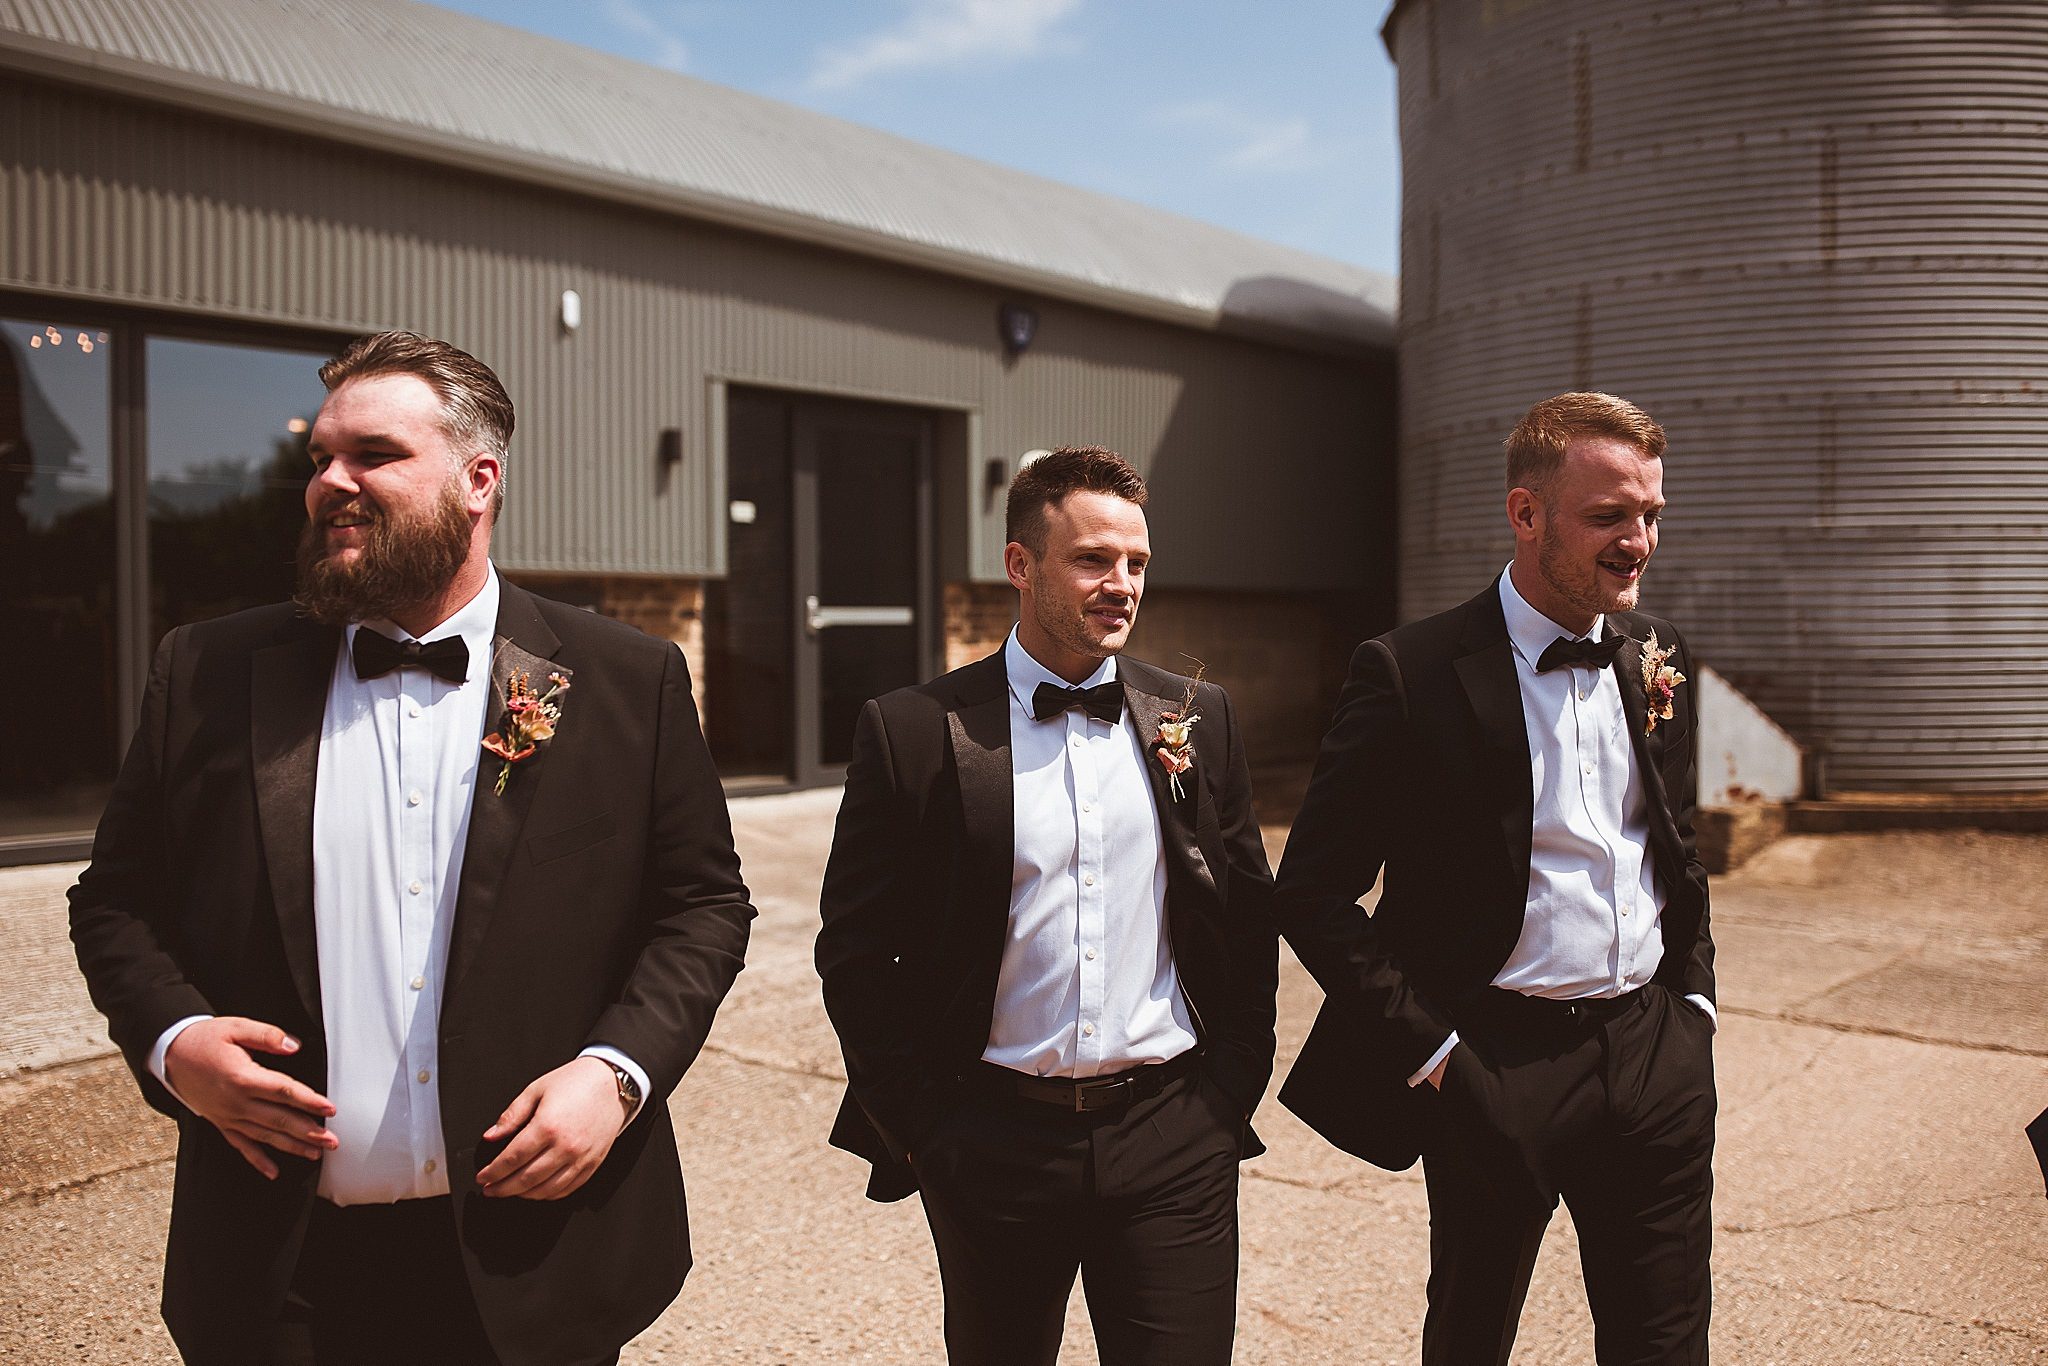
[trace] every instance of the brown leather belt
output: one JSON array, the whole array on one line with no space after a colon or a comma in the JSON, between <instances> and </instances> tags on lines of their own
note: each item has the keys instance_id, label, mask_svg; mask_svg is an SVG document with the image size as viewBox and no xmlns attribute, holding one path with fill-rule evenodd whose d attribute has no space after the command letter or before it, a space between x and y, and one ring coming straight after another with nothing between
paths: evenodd
<instances>
[{"instance_id":1,"label":"brown leather belt","mask_svg":"<svg viewBox=\"0 0 2048 1366\"><path fill-rule=\"evenodd\" d=\"M1118 1073L1082 1079L1025 1074L984 1060L975 1073L977 1079L1002 1093L1057 1107L1072 1113L1087 1113L1156 1096L1169 1082L1192 1071L1199 1060L1199 1051L1191 1049L1164 1063L1142 1065Z\"/></svg>"}]
</instances>

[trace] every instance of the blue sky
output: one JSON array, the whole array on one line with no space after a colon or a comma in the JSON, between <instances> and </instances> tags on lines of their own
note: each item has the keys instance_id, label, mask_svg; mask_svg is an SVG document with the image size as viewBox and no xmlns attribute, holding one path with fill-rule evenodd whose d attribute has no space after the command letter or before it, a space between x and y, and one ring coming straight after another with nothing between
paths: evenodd
<instances>
[{"instance_id":1,"label":"blue sky","mask_svg":"<svg viewBox=\"0 0 2048 1366\"><path fill-rule=\"evenodd\" d=\"M1134 200L1390 273L1397 268L1398 179L1392 67L1377 34L1389 0L1286 0L1256 7L1241 0L580 0L441 0L447 7L729 85L1023 170Z\"/></svg>"}]
</instances>

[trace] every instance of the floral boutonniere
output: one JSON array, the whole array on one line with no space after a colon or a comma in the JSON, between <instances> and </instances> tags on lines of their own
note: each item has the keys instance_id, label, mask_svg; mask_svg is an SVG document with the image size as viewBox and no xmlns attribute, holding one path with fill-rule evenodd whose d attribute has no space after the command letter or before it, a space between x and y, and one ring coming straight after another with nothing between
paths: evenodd
<instances>
[{"instance_id":1,"label":"floral boutonniere","mask_svg":"<svg viewBox=\"0 0 2048 1366\"><path fill-rule=\"evenodd\" d=\"M1661 647L1653 630L1642 647L1642 675L1647 709L1646 734L1654 731L1660 721L1673 719L1673 699L1677 688L1687 677L1667 663L1676 647Z\"/></svg>"},{"instance_id":2,"label":"floral boutonniere","mask_svg":"<svg viewBox=\"0 0 2048 1366\"><path fill-rule=\"evenodd\" d=\"M1155 754L1168 775L1173 798L1177 801L1185 797L1182 779L1194 766L1195 758L1192 746L1191 730L1202 719L1195 704L1196 687L1204 676L1206 666L1196 659L1196 670L1177 709L1162 712L1158 732L1154 739Z\"/></svg>"},{"instance_id":3,"label":"floral boutonniere","mask_svg":"<svg viewBox=\"0 0 2048 1366\"><path fill-rule=\"evenodd\" d=\"M571 688L568 679L562 673L551 673L546 677L550 685L546 693L537 693L530 683L530 675L523 671L513 671L508 679L506 708L498 730L482 740L483 750L501 758L503 763L494 788L494 795L503 795L513 766L531 757L554 736L561 712L559 698Z\"/></svg>"}]
</instances>

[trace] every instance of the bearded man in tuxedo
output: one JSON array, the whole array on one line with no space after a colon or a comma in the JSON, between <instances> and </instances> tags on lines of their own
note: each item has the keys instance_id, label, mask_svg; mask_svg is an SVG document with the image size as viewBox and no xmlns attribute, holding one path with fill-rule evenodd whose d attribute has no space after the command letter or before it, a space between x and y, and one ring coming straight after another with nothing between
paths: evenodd
<instances>
[{"instance_id":1,"label":"bearded man in tuxedo","mask_svg":"<svg viewBox=\"0 0 2048 1366\"><path fill-rule=\"evenodd\" d=\"M1238 1162L1263 1150L1248 1122L1271 1073L1278 941L1268 914L1271 887L1236 719L1224 690L1123 656L1151 560L1143 479L1113 451L1080 446L1051 452L1021 470L1010 490L1005 568L1019 595L1019 622L1000 651L932 682L871 700L863 710L823 890L817 962L850 1080L831 1141L873 1163L869 1197L893 1201L919 1190L939 1255L948 1357L957 1366L1051 1366L1078 1269L1103 1361L1121 1366L1222 1366L1230 1359L1236 1295Z\"/></svg>"},{"instance_id":2,"label":"bearded man in tuxedo","mask_svg":"<svg viewBox=\"0 0 2048 1366\"><path fill-rule=\"evenodd\" d=\"M1394 1170L1423 1157L1431 1218L1431 1263L1422 1359L1431 1366L1494 1366L1507 1361L1543 1231L1560 1196L1572 1209L1601 1366L1707 1361L1715 1004L1707 888L1693 833L1697 737L1692 656L1673 625L1635 609L1663 514L1663 430L1635 405L1603 393L1568 393L1534 405L1507 439L1507 517L1514 539L1513 563L1470 602L1367 642L1358 649L1280 869L1275 905L1282 932L1328 996L1280 1099L1338 1147ZM1380 878L1383 892L1370 917L1357 903Z\"/></svg>"},{"instance_id":3,"label":"bearded man in tuxedo","mask_svg":"<svg viewBox=\"0 0 2048 1366\"><path fill-rule=\"evenodd\" d=\"M138 730L71 898L71 932L88 986L150 1104L178 1121L180 1139L163 1289L163 1315L186 1359L196 1363L506 1363L515 1366L608 1362L676 1296L689 1262L682 1182L667 1103L741 965L752 913L681 653L671 644L504 583L489 558L515 413L490 368L447 343L394 331L358 339L320 371L329 392L313 427L297 600L178 628L157 649Z\"/></svg>"}]
</instances>

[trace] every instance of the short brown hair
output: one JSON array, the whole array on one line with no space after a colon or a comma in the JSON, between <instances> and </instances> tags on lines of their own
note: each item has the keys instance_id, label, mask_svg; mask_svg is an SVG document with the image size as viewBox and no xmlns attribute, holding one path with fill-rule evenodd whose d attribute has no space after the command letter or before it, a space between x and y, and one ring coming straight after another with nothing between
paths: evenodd
<instances>
[{"instance_id":1,"label":"short brown hair","mask_svg":"<svg viewBox=\"0 0 2048 1366\"><path fill-rule=\"evenodd\" d=\"M1647 413L1623 398L1600 392L1568 392L1541 401L1528 410L1505 441L1508 487L1538 492L1560 470L1568 447L1576 439L1601 436L1632 446L1648 459L1662 459L1666 445L1665 432Z\"/></svg>"},{"instance_id":2,"label":"short brown hair","mask_svg":"<svg viewBox=\"0 0 2048 1366\"><path fill-rule=\"evenodd\" d=\"M449 343L406 331L394 330L359 336L320 368L319 377L329 393L350 380L393 374L411 374L428 384L442 401L442 427L452 446L469 455L490 453L500 459L501 474L494 511L502 505L504 494L503 466L515 424L514 406L491 368Z\"/></svg>"},{"instance_id":3,"label":"short brown hair","mask_svg":"<svg viewBox=\"0 0 2048 1366\"><path fill-rule=\"evenodd\" d=\"M1108 494L1144 508L1148 495L1143 477L1120 455L1099 445L1057 448L1023 466L1011 483L1006 508L1006 540L1022 544L1036 555L1042 555L1046 547L1046 512L1073 492L1086 491Z\"/></svg>"}]
</instances>

